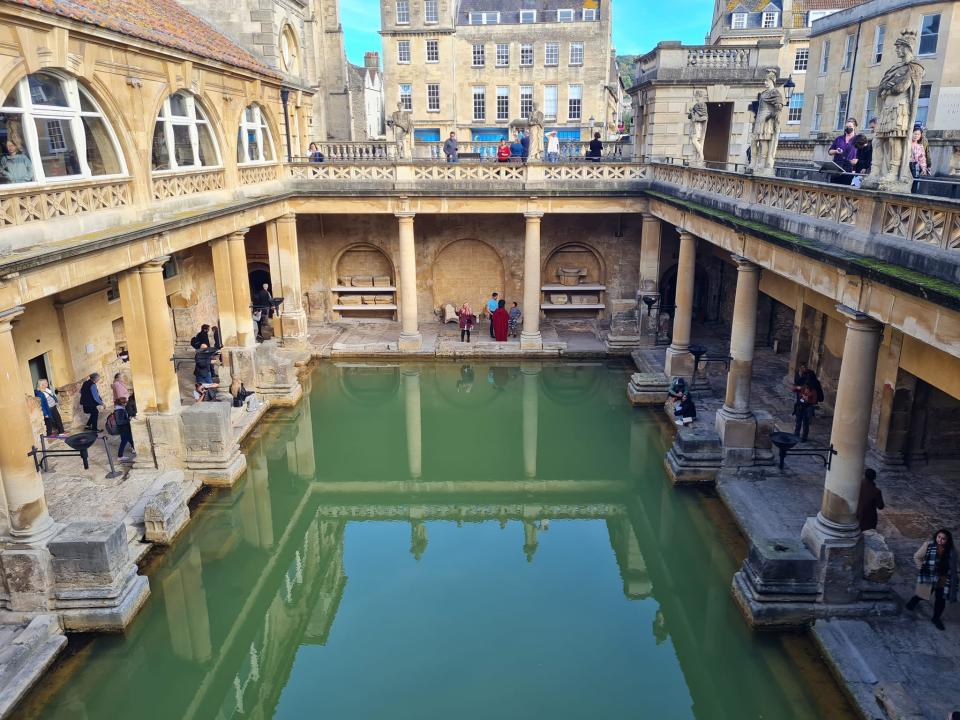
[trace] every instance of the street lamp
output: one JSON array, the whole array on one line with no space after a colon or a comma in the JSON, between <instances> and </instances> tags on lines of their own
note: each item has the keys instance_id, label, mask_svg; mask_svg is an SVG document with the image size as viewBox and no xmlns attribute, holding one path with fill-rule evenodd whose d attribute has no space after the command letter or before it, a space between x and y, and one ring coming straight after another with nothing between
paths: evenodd
<instances>
[{"instance_id":1,"label":"street lamp","mask_svg":"<svg viewBox=\"0 0 960 720\"><path fill-rule=\"evenodd\" d=\"M793 95L796 86L791 74L785 82L783 86L785 96L787 103L789 103Z\"/></svg>"}]
</instances>

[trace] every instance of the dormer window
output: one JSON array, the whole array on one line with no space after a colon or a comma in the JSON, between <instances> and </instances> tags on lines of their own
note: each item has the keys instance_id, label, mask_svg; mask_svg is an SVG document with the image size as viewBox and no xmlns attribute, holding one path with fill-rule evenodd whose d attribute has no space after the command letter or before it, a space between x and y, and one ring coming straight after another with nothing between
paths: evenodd
<instances>
[{"instance_id":1,"label":"dormer window","mask_svg":"<svg viewBox=\"0 0 960 720\"><path fill-rule=\"evenodd\" d=\"M737 12L732 14L731 19L731 29L745 29L747 26L747 13Z\"/></svg>"},{"instance_id":2,"label":"dormer window","mask_svg":"<svg viewBox=\"0 0 960 720\"><path fill-rule=\"evenodd\" d=\"M762 28L774 28L778 27L779 12L774 11L765 11L762 16Z\"/></svg>"},{"instance_id":3,"label":"dormer window","mask_svg":"<svg viewBox=\"0 0 960 720\"><path fill-rule=\"evenodd\" d=\"M597 9L586 9L586 8L582 10L582 21L597 21Z\"/></svg>"},{"instance_id":4,"label":"dormer window","mask_svg":"<svg viewBox=\"0 0 960 720\"><path fill-rule=\"evenodd\" d=\"M471 12L469 15L470 24L476 25L495 24L499 24L500 20L500 16L499 12Z\"/></svg>"},{"instance_id":5,"label":"dormer window","mask_svg":"<svg viewBox=\"0 0 960 720\"><path fill-rule=\"evenodd\" d=\"M537 14L535 10L521 10L519 15L520 23L523 24L535 23Z\"/></svg>"},{"instance_id":6,"label":"dormer window","mask_svg":"<svg viewBox=\"0 0 960 720\"><path fill-rule=\"evenodd\" d=\"M557 11L557 22L573 22L575 17L574 10L572 9L561 9Z\"/></svg>"}]
</instances>

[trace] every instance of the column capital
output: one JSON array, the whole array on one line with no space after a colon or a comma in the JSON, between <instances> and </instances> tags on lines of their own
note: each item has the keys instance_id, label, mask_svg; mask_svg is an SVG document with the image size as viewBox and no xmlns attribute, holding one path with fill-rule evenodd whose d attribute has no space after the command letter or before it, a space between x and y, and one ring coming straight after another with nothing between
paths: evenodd
<instances>
[{"instance_id":1,"label":"column capital","mask_svg":"<svg viewBox=\"0 0 960 720\"><path fill-rule=\"evenodd\" d=\"M691 232L687 230L678 228L678 234L681 241L686 240L696 240L698 237Z\"/></svg>"},{"instance_id":2,"label":"column capital","mask_svg":"<svg viewBox=\"0 0 960 720\"><path fill-rule=\"evenodd\" d=\"M736 254L732 254L731 257L736 265L739 272L757 272L761 269L760 266L744 257Z\"/></svg>"},{"instance_id":3,"label":"column capital","mask_svg":"<svg viewBox=\"0 0 960 720\"><path fill-rule=\"evenodd\" d=\"M524 217L528 222L533 220L540 221L544 215L544 211L524 211Z\"/></svg>"},{"instance_id":4,"label":"column capital","mask_svg":"<svg viewBox=\"0 0 960 720\"><path fill-rule=\"evenodd\" d=\"M401 210L394 213L395 217L401 220L408 219L412 220L416 215L416 211L406 210Z\"/></svg>"},{"instance_id":5,"label":"column capital","mask_svg":"<svg viewBox=\"0 0 960 720\"><path fill-rule=\"evenodd\" d=\"M245 228L241 228L231 233L226 237L230 238L228 239L241 240L245 239L245 235L249 232L250 228L246 226Z\"/></svg>"},{"instance_id":6,"label":"column capital","mask_svg":"<svg viewBox=\"0 0 960 720\"><path fill-rule=\"evenodd\" d=\"M837 304L836 308L838 312L847 318L846 326L850 329L869 332L882 332L884 324L872 318L867 314L843 304Z\"/></svg>"},{"instance_id":7,"label":"column capital","mask_svg":"<svg viewBox=\"0 0 960 720\"><path fill-rule=\"evenodd\" d=\"M13 321L25 312L25 306L17 306L0 312L0 332L9 332L12 328Z\"/></svg>"},{"instance_id":8,"label":"column capital","mask_svg":"<svg viewBox=\"0 0 960 720\"><path fill-rule=\"evenodd\" d=\"M162 272L164 264L170 260L170 255L164 255L150 260L142 264L139 269L140 272Z\"/></svg>"},{"instance_id":9,"label":"column capital","mask_svg":"<svg viewBox=\"0 0 960 720\"><path fill-rule=\"evenodd\" d=\"M277 222L294 223L296 222L296 217L297 217L295 213L286 213L279 216L276 220Z\"/></svg>"},{"instance_id":10,"label":"column capital","mask_svg":"<svg viewBox=\"0 0 960 720\"><path fill-rule=\"evenodd\" d=\"M649 212L641 212L642 222L660 222L660 218Z\"/></svg>"}]
</instances>

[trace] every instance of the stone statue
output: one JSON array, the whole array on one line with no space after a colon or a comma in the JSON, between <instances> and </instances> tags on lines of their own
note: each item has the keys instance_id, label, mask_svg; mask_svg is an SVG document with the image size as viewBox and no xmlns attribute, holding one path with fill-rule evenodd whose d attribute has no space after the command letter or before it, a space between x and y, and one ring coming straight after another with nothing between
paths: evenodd
<instances>
[{"instance_id":1,"label":"stone statue","mask_svg":"<svg viewBox=\"0 0 960 720\"><path fill-rule=\"evenodd\" d=\"M397 102L397 109L391 116L391 122L393 129L398 158L405 159L412 159L413 152L412 119L411 113L403 108L402 102Z\"/></svg>"},{"instance_id":2,"label":"stone statue","mask_svg":"<svg viewBox=\"0 0 960 720\"><path fill-rule=\"evenodd\" d=\"M902 184L908 187L913 182L909 169L911 135L917 110L919 91L925 68L914 60L914 44L916 40L916 32L905 29L895 43L895 48L899 61L886 71L877 89L877 124L873 143L874 151L871 176L865 184L873 187L886 186L891 190Z\"/></svg>"},{"instance_id":3,"label":"stone statue","mask_svg":"<svg viewBox=\"0 0 960 720\"><path fill-rule=\"evenodd\" d=\"M529 142L529 150L528 159L536 159L541 160L543 157L543 134L544 114L540 111L535 103L533 103L527 119L530 133Z\"/></svg>"},{"instance_id":4,"label":"stone statue","mask_svg":"<svg viewBox=\"0 0 960 720\"><path fill-rule=\"evenodd\" d=\"M694 102L688 114L688 118L691 122L689 138L694 152L691 164L699 166L703 166L704 156L704 141L708 118L708 110L705 93L700 89L694 92Z\"/></svg>"},{"instance_id":5,"label":"stone statue","mask_svg":"<svg viewBox=\"0 0 960 720\"><path fill-rule=\"evenodd\" d=\"M774 162L779 139L781 113L786 101L781 89L776 85L778 70L770 68L766 71L765 88L759 95L757 112L755 120L752 141L752 169L755 174L774 175Z\"/></svg>"}]
</instances>

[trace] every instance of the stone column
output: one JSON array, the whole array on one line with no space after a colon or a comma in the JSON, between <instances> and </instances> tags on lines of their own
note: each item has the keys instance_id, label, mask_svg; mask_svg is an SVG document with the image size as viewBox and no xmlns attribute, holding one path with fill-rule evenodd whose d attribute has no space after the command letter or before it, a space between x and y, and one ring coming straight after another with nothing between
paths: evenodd
<instances>
[{"instance_id":1,"label":"stone column","mask_svg":"<svg viewBox=\"0 0 960 720\"><path fill-rule=\"evenodd\" d=\"M297 231L295 214L289 213L267 224L268 250L271 276L273 283L273 295L284 298L280 320L281 337L294 342L305 342L307 335L307 318L303 307Z\"/></svg>"},{"instance_id":2,"label":"stone column","mask_svg":"<svg viewBox=\"0 0 960 720\"><path fill-rule=\"evenodd\" d=\"M844 546L854 544L860 536L857 514L860 486L864 470L878 356L882 326L864 314L840 304L837 309L847 317L847 327L831 434L831 442L837 454L832 457L831 467L827 470L821 510L815 518L808 518L801 534L805 543L824 560L824 549L830 546Z\"/></svg>"},{"instance_id":3,"label":"stone column","mask_svg":"<svg viewBox=\"0 0 960 720\"><path fill-rule=\"evenodd\" d=\"M689 351L691 333L696 251L696 238L689 232L681 231L679 257L677 271L675 308L674 312L672 342L666 353L666 359L664 371L667 376L692 376L694 363Z\"/></svg>"},{"instance_id":4,"label":"stone column","mask_svg":"<svg viewBox=\"0 0 960 720\"><path fill-rule=\"evenodd\" d=\"M139 267L120 274L118 285L125 334L130 357L132 384L139 411L148 413L157 411L157 399L154 381L154 373L147 332L147 323L142 290L142 280Z\"/></svg>"},{"instance_id":5,"label":"stone column","mask_svg":"<svg viewBox=\"0 0 960 720\"><path fill-rule=\"evenodd\" d=\"M414 221L415 213L407 211L396 212L399 224L399 260L401 332L399 340L399 350L407 352L415 352L420 350L422 342L418 327L417 289L416 263L414 234Z\"/></svg>"},{"instance_id":6,"label":"stone column","mask_svg":"<svg viewBox=\"0 0 960 720\"><path fill-rule=\"evenodd\" d=\"M0 416L5 424L0 449L0 479L9 519L9 536L18 543L37 543L49 538L58 527L48 513L42 480L33 459L26 454L36 442L28 415L24 387L21 381L20 369L12 334L12 321L24 312L24 308L20 306L0 313Z\"/></svg>"},{"instance_id":7,"label":"stone column","mask_svg":"<svg viewBox=\"0 0 960 720\"><path fill-rule=\"evenodd\" d=\"M752 371L756 332L760 274L760 267L739 256L734 257L738 270L730 345L731 360L727 378L725 403L716 416L716 427L724 448L754 448L756 433L756 418L750 408L750 398Z\"/></svg>"},{"instance_id":8,"label":"stone column","mask_svg":"<svg viewBox=\"0 0 960 720\"><path fill-rule=\"evenodd\" d=\"M642 216L642 230L640 254L639 287L639 298L648 297L660 298L659 286L660 276L661 230L661 221L656 217L645 212ZM659 311L655 313L649 311L644 303L638 298L638 307L637 311L640 315L639 326L643 345L653 345L656 328L659 321Z\"/></svg>"},{"instance_id":9,"label":"stone column","mask_svg":"<svg viewBox=\"0 0 960 720\"><path fill-rule=\"evenodd\" d=\"M542 212L526 212L525 216L524 275L523 304L523 328L521 334L521 350L541 350L543 346L542 337L539 326L540 318L541 274L541 230Z\"/></svg>"},{"instance_id":10,"label":"stone column","mask_svg":"<svg viewBox=\"0 0 960 720\"><path fill-rule=\"evenodd\" d=\"M538 445L538 407L539 391L538 384L540 372L540 368L533 368L521 367L523 384L522 407L522 429L524 472L527 478L535 478L537 473Z\"/></svg>"},{"instance_id":11,"label":"stone column","mask_svg":"<svg viewBox=\"0 0 960 720\"><path fill-rule=\"evenodd\" d=\"M172 360L174 345L170 314L162 271L164 263L169 260L169 256L162 256L143 265L140 270L143 301L148 343L156 393L157 412L168 414L177 413L181 407L179 384Z\"/></svg>"},{"instance_id":12,"label":"stone column","mask_svg":"<svg viewBox=\"0 0 960 720\"><path fill-rule=\"evenodd\" d=\"M237 337L238 317L234 307L234 296L232 276L230 264L230 253L227 237L221 237L209 243L212 257L221 339L224 346L233 346L237 344Z\"/></svg>"},{"instance_id":13,"label":"stone column","mask_svg":"<svg viewBox=\"0 0 960 720\"><path fill-rule=\"evenodd\" d=\"M420 479L422 472L422 434L420 376L420 371L416 368L404 368L403 377L406 433L407 439L408 465L411 478L415 480Z\"/></svg>"},{"instance_id":14,"label":"stone column","mask_svg":"<svg viewBox=\"0 0 960 720\"><path fill-rule=\"evenodd\" d=\"M227 239L230 261L230 272L232 280L233 306L237 325L236 340L236 347L251 347L255 345L255 336L252 317L250 288L247 265L245 243L245 236L249 229L244 229L230 234Z\"/></svg>"}]
</instances>

